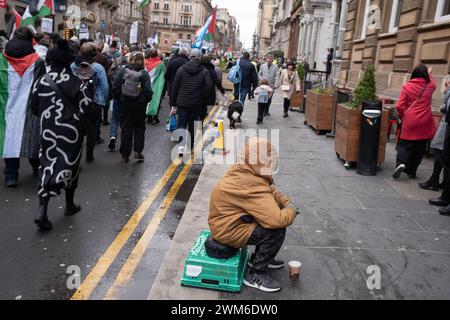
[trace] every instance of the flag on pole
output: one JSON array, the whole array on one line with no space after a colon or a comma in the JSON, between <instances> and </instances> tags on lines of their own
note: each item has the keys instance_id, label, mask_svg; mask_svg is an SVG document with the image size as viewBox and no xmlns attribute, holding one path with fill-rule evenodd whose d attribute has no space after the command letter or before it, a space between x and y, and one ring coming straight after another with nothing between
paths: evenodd
<instances>
[{"instance_id":1,"label":"flag on pole","mask_svg":"<svg viewBox=\"0 0 450 320\"><path fill-rule=\"evenodd\" d=\"M10 39L12 39L13 36L16 29L20 28L22 20L22 16L14 9L12 11L14 15L15 19L14 25L10 35Z\"/></svg>"},{"instance_id":2,"label":"flag on pole","mask_svg":"<svg viewBox=\"0 0 450 320\"><path fill-rule=\"evenodd\" d=\"M203 45L203 42L209 39L205 39L206 35L207 36L211 23L213 16L210 16L207 20L203 27L198 30L196 36L196 38L193 45L193 48L201 49Z\"/></svg>"},{"instance_id":3,"label":"flag on pole","mask_svg":"<svg viewBox=\"0 0 450 320\"><path fill-rule=\"evenodd\" d=\"M149 0L138 0L136 1L140 4L139 5L141 8L148 5L149 4Z\"/></svg>"},{"instance_id":4,"label":"flag on pole","mask_svg":"<svg viewBox=\"0 0 450 320\"><path fill-rule=\"evenodd\" d=\"M22 17L21 26L33 25L38 17L45 17L54 14L54 5L53 0L33 0L30 4L26 9Z\"/></svg>"}]
</instances>

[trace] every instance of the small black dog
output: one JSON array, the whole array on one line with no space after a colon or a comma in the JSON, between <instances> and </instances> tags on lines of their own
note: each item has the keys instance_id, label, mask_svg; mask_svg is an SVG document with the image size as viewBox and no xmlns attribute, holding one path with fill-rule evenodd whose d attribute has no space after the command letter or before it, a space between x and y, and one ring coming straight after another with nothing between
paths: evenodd
<instances>
[{"instance_id":1,"label":"small black dog","mask_svg":"<svg viewBox=\"0 0 450 320\"><path fill-rule=\"evenodd\" d=\"M228 118L230 121L230 129L234 129L236 128L235 124L236 122L240 123L241 122L241 118L244 108L243 104L238 100L234 100L236 101L231 102L228 107Z\"/></svg>"}]
</instances>

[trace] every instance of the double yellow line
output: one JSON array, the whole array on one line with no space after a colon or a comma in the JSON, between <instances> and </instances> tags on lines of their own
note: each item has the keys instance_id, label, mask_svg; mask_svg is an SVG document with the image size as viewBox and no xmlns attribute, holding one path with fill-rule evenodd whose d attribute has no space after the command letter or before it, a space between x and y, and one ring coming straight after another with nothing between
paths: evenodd
<instances>
[{"instance_id":1,"label":"double yellow line","mask_svg":"<svg viewBox=\"0 0 450 320\"><path fill-rule=\"evenodd\" d=\"M143 202L98 261L96 265L84 280L70 300L88 300L97 286L133 233L157 197L170 180L178 167L182 163L180 159L176 159L168 168L163 176L149 193ZM144 233L136 245L117 276L113 284L107 292L105 299L117 299L120 292L118 291L130 281L135 270L139 264L144 254L159 226L167 213L172 202L179 191L192 167L191 163L185 165L181 172L176 180L148 225ZM215 113L214 123L220 112L217 106L211 110L210 115L204 122L209 123ZM208 128L212 127L209 124Z\"/></svg>"}]
</instances>

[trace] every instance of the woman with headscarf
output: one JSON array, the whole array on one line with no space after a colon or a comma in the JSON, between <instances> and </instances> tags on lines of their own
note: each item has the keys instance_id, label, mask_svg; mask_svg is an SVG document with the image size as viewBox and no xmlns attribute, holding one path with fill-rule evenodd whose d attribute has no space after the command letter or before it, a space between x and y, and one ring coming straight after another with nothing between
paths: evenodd
<instances>
[{"instance_id":1,"label":"woman with headscarf","mask_svg":"<svg viewBox=\"0 0 450 320\"><path fill-rule=\"evenodd\" d=\"M292 199L284 195L273 187L273 175L277 167L278 157L276 149L266 140L258 138L253 138L245 145L243 153L237 164L233 165L215 187L211 196L208 220L213 240L220 246L226 246L237 249L249 245L255 245L256 249L250 260L250 267L245 275L244 284L251 287L267 292L275 292L281 289L280 284L271 278L268 274L268 269L274 269L283 268L284 262L275 259L284 241L287 227L291 225L299 212Z\"/></svg>"},{"instance_id":2,"label":"woman with headscarf","mask_svg":"<svg viewBox=\"0 0 450 320\"><path fill-rule=\"evenodd\" d=\"M165 74L166 70L165 66L163 62L159 56L157 49L152 48L146 51L145 67L150 77L153 94L152 99L148 105L147 110L148 122L152 124L156 124L160 123L158 116L160 110L165 83Z\"/></svg>"},{"instance_id":3,"label":"woman with headscarf","mask_svg":"<svg viewBox=\"0 0 450 320\"><path fill-rule=\"evenodd\" d=\"M38 192L40 205L34 222L42 230L52 230L52 225L48 218L47 211L50 198L59 195L64 188L66 195L66 202L65 215L70 216L79 212L82 208L74 203L74 196L78 183L83 142L87 124L86 113L91 101L86 92L87 88L71 71L70 66L74 59L66 40L58 40L54 47L48 51L46 59L49 68L48 73L40 78L33 87L31 102L33 112L40 117L41 128L40 139L41 143L40 160L40 183Z\"/></svg>"},{"instance_id":4,"label":"woman with headscarf","mask_svg":"<svg viewBox=\"0 0 450 320\"><path fill-rule=\"evenodd\" d=\"M433 94L436 89L436 84L431 73L432 70L421 64L413 70L410 81L404 85L400 94L397 104L398 115L401 121L401 127L400 136L397 147L397 163L396 168L393 174L393 179L398 179L404 171L412 179L416 178L418 168L422 161L428 141L434 138L436 131L436 127L432 112L432 100Z\"/></svg>"}]
</instances>

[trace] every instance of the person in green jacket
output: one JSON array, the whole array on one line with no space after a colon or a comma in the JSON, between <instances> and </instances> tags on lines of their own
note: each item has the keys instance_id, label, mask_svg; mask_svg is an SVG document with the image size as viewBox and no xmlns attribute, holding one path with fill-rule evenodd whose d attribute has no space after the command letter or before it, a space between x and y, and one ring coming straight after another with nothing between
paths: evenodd
<instances>
[{"instance_id":1,"label":"person in green jacket","mask_svg":"<svg viewBox=\"0 0 450 320\"><path fill-rule=\"evenodd\" d=\"M164 64L161 60L158 53L157 49L152 48L146 51L146 56L145 65L146 69L150 76L151 80L153 95L152 99L148 105L147 110L147 114L149 123L156 124L160 123L158 116L160 108L165 85L165 75L166 69Z\"/></svg>"}]
</instances>

